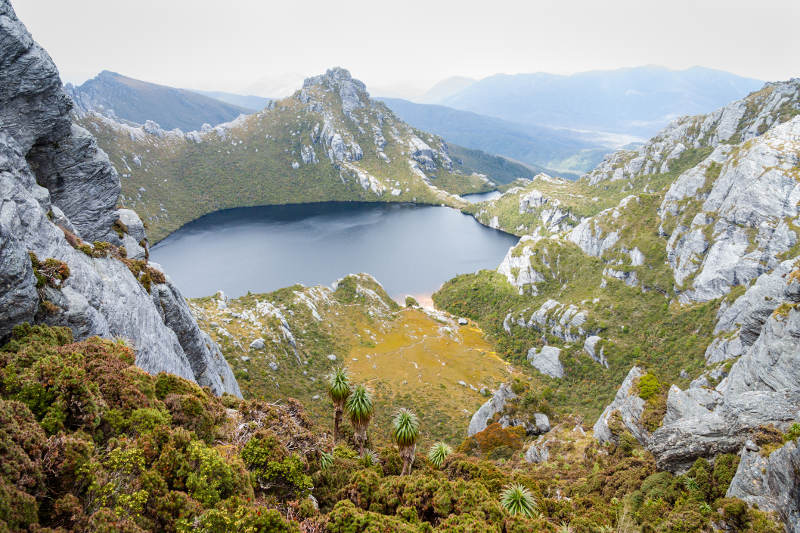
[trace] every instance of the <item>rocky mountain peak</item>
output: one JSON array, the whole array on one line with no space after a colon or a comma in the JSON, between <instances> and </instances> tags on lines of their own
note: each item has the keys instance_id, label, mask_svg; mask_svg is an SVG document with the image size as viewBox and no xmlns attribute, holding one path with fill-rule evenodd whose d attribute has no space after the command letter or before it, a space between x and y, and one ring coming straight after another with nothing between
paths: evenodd
<instances>
[{"instance_id":1,"label":"rocky mountain peak","mask_svg":"<svg viewBox=\"0 0 800 533\"><path fill-rule=\"evenodd\" d=\"M327 70L325 74L307 78L303 84L303 89L299 92L301 101L308 101L311 92L315 89L320 89L324 91L337 93L341 101L343 111L348 117L355 109L367 106L370 101L370 97L363 82L353 78L348 70L340 67L335 67Z\"/></svg>"}]
</instances>

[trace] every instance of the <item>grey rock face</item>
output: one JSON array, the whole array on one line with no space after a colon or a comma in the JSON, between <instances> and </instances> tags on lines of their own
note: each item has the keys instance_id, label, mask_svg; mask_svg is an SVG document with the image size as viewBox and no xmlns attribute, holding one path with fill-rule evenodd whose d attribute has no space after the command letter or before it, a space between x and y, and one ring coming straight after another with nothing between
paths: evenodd
<instances>
[{"instance_id":1,"label":"grey rock face","mask_svg":"<svg viewBox=\"0 0 800 533\"><path fill-rule=\"evenodd\" d=\"M759 509L770 512L775 512L786 525L789 533L800 533L800 483L797 476L800 471L800 448L797 441L791 441L764 458L758 451L743 450L737 471L725 496L739 498L752 505L758 505Z\"/></svg>"},{"instance_id":2,"label":"grey rock face","mask_svg":"<svg viewBox=\"0 0 800 533\"><path fill-rule=\"evenodd\" d=\"M763 135L735 149L720 147L703 163L681 175L670 188L661 207L662 221L677 218L676 230L670 236L667 248L668 259L675 275L676 286L683 291L681 302L705 301L724 296L732 286L745 284L762 274L777 267L779 255L794 246L798 237L787 222L799 216L800 184L794 176L796 167L800 162L800 118L795 118L774 127ZM695 193L706 180L707 170L713 162L718 173L707 192L699 198L703 201L701 209L690 221L686 220L696 209ZM711 235L710 241L706 242L705 235Z\"/></svg>"},{"instance_id":3,"label":"grey rock face","mask_svg":"<svg viewBox=\"0 0 800 533\"><path fill-rule=\"evenodd\" d=\"M115 208L121 189L118 177L106 154L100 150L90 133L77 125L72 125L70 135L50 143L35 145L28 154L27 158L36 175L38 183L50 192L51 202L58 207L70 221L80 237L87 241L106 241L119 244L119 239L110 227L119 218Z\"/></svg>"},{"instance_id":4,"label":"grey rock face","mask_svg":"<svg viewBox=\"0 0 800 533\"><path fill-rule=\"evenodd\" d=\"M675 472L685 471L699 457L712 457L720 453L738 452L753 432L762 426L771 424L783 431L800 417L800 311L790 306L785 313L773 314L765 323L758 338L732 366L729 374L712 390L691 388L686 392L674 387L669 392L667 415L662 426L654 432L647 447L656 457L658 467ZM800 284L794 282L788 285L800 291Z\"/></svg>"},{"instance_id":5,"label":"grey rock face","mask_svg":"<svg viewBox=\"0 0 800 533\"><path fill-rule=\"evenodd\" d=\"M145 259L148 257L147 246L147 238L143 223L137 214L133 211L129 209L118 209L119 221L127 228L127 232L123 234L122 241L122 246L126 249L127 257L134 259Z\"/></svg>"},{"instance_id":6,"label":"grey rock face","mask_svg":"<svg viewBox=\"0 0 800 533\"><path fill-rule=\"evenodd\" d=\"M209 386L211 390L218 394L225 392L241 397L241 392L232 371L223 356L217 344L204 332L198 326L185 300L168 277L166 283L152 286L152 293L153 301L166 326L174 332L188 361L195 379L200 385Z\"/></svg>"},{"instance_id":7,"label":"grey rock face","mask_svg":"<svg viewBox=\"0 0 800 533\"><path fill-rule=\"evenodd\" d=\"M598 351L598 345L602 340L602 338L596 335L591 335L586 338L583 348L590 357L596 362L602 365L606 368L608 368L608 363L604 354L604 349L601 345Z\"/></svg>"},{"instance_id":8,"label":"grey rock face","mask_svg":"<svg viewBox=\"0 0 800 533\"><path fill-rule=\"evenodd\" d=\"M200 331L182 296L169 284L153 287L154 295L149 294L121 261L114 258L92 258L70 245L61 229L74 230L84 239L121 243L111 226L119 217L126 217L135 235L145 238L136 214L116 212L115 206L120 185L116 172L85 129L70 126L70 103L62 89L56 68L48 56L31 38L24 26L18 21L7 0L0 0L0 237L0 298L2 313L0 336L5 336L12 326L27 320L70 327L78 340L92 335L126 338L135 349L137 365L149 372L167 371L208 386L216 393L228 392L239 394L238 384L214 343ZM61 310L33 315L39 307L40 295L34 288L28 250L33 252L41 259L54 258L67 263L71 274L58 289L42 288L42 295Z\"/></svg>"},{"instance_id":9,"label":"grey rock face","mask_svg":"<svg viewBox=\"0 0 800 533\"><path fill-rule=\"evenodd\" d=\"M613 247L619 239L618 232L613 232L606 234L602 230L593 219L586 219L568 233L567 238L582 249L585 254L597 257L601 257L605 251ZM602 211L598 216L604 214Z\"/></svg>"},{"instance_id":10,"label":"grey rock face","mask_svg":"<svg viewBox=\"0 0 800 533\"><path fill-rule=\"evenodd\" d=\"M588 312L573 305L565 305L555 300L551 299L540 306L540 308L533 312L527 321L524 313L515 318L510 314L505 321L506 330L510 331L511 325L533 329L542 333L546 333L568 342L578 342L586 337L589 333L584 327L588 317Z\"/></svg>"},{"instance_id":11,"label":"grey rock face","mask_svg":"<svg viewBox=\"0 0 800 533\"><path fill-rule=\"evenodd\" d=\"M545 462L549 459L549 441L547 441L545 436L541 436L530 444L529 448L525 452L524 458L526 462L537 464Z\"/></svg>"},{"instance_id":12,"label":"grey rock face","mask_svg":"<svg viewBox=\"0 0 800 533\"><path fill-rule=\"evenodd\" d=\"M510 248L497 270L501 274L505 275L509 282L519 290L520 294L524 292L526 287L529 287L533 294L537 294L536 283L545 281L544 275L532 268L530 258L533 253L532 249L528 246L523 246L518 256L515 253L516 247ZM525 241L521 240L520 244Z\"/></svg>"},{"instance_id":13,"label":"grey rock face","mask_svg":"<svg viewBox=\"0 0 800 533\"><path fill-rule=\"evenodd\" d=\"M595 439L602 443L610 442L616 443L618 438L609 426L611 417L618 415L623 424L640 443L646 443L650 436L640 422L645 403L643 399L633 393L632 389L635 381L645 374L640 367L634 366L630 370L617 392L613 401L604 410L593 427Z\"/></svg>"},{"instance_id":14,"label":"grey rock face","mask_svg":"<svg viewBox=\"0 0 800 533\"><path fill-rule=\"evenodd\" d=\"M23 322L31 322L37 310L38 304L38 297L36 289L36 283L30 259L23 246L8 232L6 227L0 224L0 342L9 335L13 325Z\"/></svg>"},{"instance_id":15,"label":"grey rock face","mask_svg":"<svg viewBox=\"0 0 800 533\"><path fill-rule=\"evenodd\" d=\"M792 284L787 284L787 276L794 268L795 260L786 260L771 272L762 274L750 288L730 305L719 310L714 333L716 337L708 347L705 355L707 364L713 364L742 355L758 338L765 323L776 308L784 303L800 303L800 290Z\"/></svg>"},{"instance_id":16,"label":"grey rock face","mask_svg":"<svg viewBox=\"0 0 800 533\"><path fill-rule=\"evenodd\" d=\"M124 224L127 229L127 233L137 242L143 241L147 238L143 223L137 213L129 209L119 209L118 212L120 222Z\"/></svg>"},{"instance_id":17,"label":"grey rock face","mask_svg":"<svg viewBox=\"0 0 800 533\"><path fill-rule=\"evenodd\" d=\"M494 393L492 397L477 410L472 417L468 429L467 435L472 436L479 432L484 430L487 426L487 422L496 414L502 411L508 401L516 398L517 396L507 384L502 384Z\"/></svg>"},{"instance_id":18,"label":"grey rock face","mask_svg":"<svg viewBox=\"0 0 800 533\"><path fill-rule=\"evenodd\" d=\"M544 346L538 353L535 348L531 348L527 354L527 358L531 363L532 366L544 374L554 378L562 378L564 375L564 370L559 358L560 354L560 349L552 346Z\"/></svg>"}]
</instances>

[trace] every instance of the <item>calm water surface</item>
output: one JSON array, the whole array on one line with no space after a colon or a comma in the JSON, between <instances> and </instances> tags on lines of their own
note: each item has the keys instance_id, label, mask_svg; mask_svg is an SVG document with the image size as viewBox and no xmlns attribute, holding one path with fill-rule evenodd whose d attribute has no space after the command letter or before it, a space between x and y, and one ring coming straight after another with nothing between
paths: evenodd
<instances>
[{"instance_id":1,"label":"calm water surface","mask_svg":"<svg viewBox=\"0 0 800 533\"><path fill-rule=\"evenodd\" d=\"M251 292L266 292L298 283L306 285L327 285L349 273L368 272L377 278L394 298L408 294L429 294L439 288L442 283L458 274L496 268L509 248L517 242L516 237L482 226L470 217L450 208L396 204L322 203L233 209L210 214L188 224L152 248L151 260L162 265L187 297L208 296L221 289L233 297Z\"/></svg>"},{"instance_id":2,"label":"calm water surface","mask_svg":"<svg viewBox=\"0 0 800 533\"><path fill-rule=\"evenodd\" d=\"M483 193L477 193L462 195L463 199L471 203L476 203L491 200L499 197L503 194L499 191L491 191Z\"/></svg>"}]
</instances>

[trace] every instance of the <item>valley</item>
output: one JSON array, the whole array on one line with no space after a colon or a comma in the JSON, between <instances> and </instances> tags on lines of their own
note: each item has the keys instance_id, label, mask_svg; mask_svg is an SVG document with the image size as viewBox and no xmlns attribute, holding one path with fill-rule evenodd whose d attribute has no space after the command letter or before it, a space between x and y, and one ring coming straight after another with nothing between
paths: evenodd
<instances>
[{"instance_id":1,"label":"valley","mask_svg":"<svg viewBox=\"0 0 800 533\"><path fill-rule=\"evenodd\" d=\"M279 99L177 89L105 71L80 86L63 85L56 63L19 20L9 0L0 0L0 359L0 532L405 533L463 532L634 533L800 533L800 78L765 83L713 69L640 67L566 75L526 74L450 79L425 95L460 109L373 99L364 84L340 66L308 78L291 96ZM560 127L653 136L617 150L553 132ZM579 176L547 171L549 163L586 171ZM461 134L470 148L447 143ZM671 117L677 107L697 114Z\"/></svg>"}]
</instances>

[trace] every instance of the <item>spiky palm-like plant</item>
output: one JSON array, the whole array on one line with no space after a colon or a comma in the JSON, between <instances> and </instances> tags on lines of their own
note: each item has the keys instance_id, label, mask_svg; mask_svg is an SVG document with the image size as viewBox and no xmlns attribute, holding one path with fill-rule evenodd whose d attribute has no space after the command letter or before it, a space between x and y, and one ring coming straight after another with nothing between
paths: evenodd
<instances>
[{"instance_id":1,"label":"spiky palm-like plant","mask_svg":"<svg viewBox=\"0 0 800 533\"><path fill-rule=\"evenodd\" d=\"M419 436L419 421L416 415L408 409L401 408L396 415L393 422L392 439L397 444L400 456L403 461L403 466L401 475L406 475L410 473L415 457L416 443Z\"/></svg>"},{"instance_id":2,"label":"spiky palm-like plant","mask_svg":"<svg viewBox=\"0 0 800 533\"><path fill-rule=\"evenodd\" d=\"M360 456L364 454L364 449L367 439L367 429L373 415L374 409L371 396L364 385L358 385L349 396L345 404L345 409L347 413L354 430L354 439L359 449Z\"/></svg>"},{"instance_id":3,"label":"spiky palm-like plant","mask_svg":"<svg viewBox=\"0 0 800 533\"><path fill-rule=\"evenodd\" d=\"M340 432L340 427L344 406L347 399L351 393L351 389L348 376L346 370L341 367L336 367L328 378L328 394L332 401L334 406L334 443L338 440Z\"/></svg>"},{"instance_id":4,"label":"spiky palm-like plant","mask_svg":"<svg viewBox=\"0 0 800 533\"><path fill-rule=\"evenodd\" d=\"M334 459L333 453L321 451L320 454L320 466L321 470L325 470L333 465Z\"/></svg>"},{"instance_id":5,"label":"spiky palm-like plant","mask_svg":"<svg viewBox=\"0 0 800 533\"><path fill-rule=\"evenodd\" d=\"M431 446L428 455L428 459L436 468L440 468L447 456L452 452L452 448L444 442L438 442Z\"/></svg>"},{"instance_id":6,"label":"spiky palm-like plant","mask_svg":"<svg viewBox=\"0 0 800 533\"><path fill-rule=\"evenodd\" d=\"M512 515L522 514L528 517L532 517L536 514L535 503L533 496L527 488L520 484L510 484L504 490L501 496L501 506Z\"/></svg>"},{"instance_id":7,"label":"spiky palm-like plant","mask_svg":"<svg viewBox=\"0 0 800 533\"><path fill-rule=\"evenodd\" d=\"M374 450L366 449L363 454L359 458L362 465L366 467L369 467L380 464L380 458L378 454Z\"/></svg>"}]
</instances>

